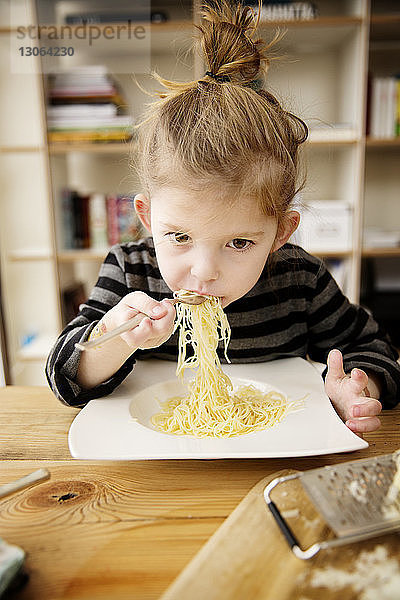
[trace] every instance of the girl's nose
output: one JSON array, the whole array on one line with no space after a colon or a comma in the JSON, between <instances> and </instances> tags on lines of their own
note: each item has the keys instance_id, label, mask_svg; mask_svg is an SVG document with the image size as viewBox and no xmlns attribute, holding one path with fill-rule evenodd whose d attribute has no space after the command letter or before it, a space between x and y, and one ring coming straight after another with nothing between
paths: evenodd
<instances>
[{"instance_id":1,"label":"girl's nose","mask_svg":"<svg viewBox=\"0 0 400 600\"><path fill-rule=\"evenodd\" d=\"M193 262L191 268L191 275L200 283L205 283L211 281L215 281L219 277L218 267L215 261L208 255L197 256Z\"/></svg>"}]
</instances>

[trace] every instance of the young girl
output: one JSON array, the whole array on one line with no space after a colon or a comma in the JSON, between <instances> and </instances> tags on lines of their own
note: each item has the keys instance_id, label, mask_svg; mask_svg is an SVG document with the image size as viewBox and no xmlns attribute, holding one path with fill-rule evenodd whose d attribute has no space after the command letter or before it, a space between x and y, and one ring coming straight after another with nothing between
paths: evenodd
<instances>
[{"instance_id":1,"label":"young girl","mask_svg":"<svg viewBox=\"0 0 400 600\"><path fill-rule=\"evenodd\" d=\"M75 319L63 330L48 359L46 371L50 386L58 398L71 406L82 406L91 399L111 393L133 368L137 358L151 355L167 359L177 359L177 332L171 337L176 310L169 301L174 290L185 289L220 298L233 332L228 352L231 362L258 362L298 355L328 364L324 387L338 413L355 433L377 430L381 408L392 408L399 400L400 370L396 352L375 321L361 308L348 302L321 261L286 241L298 226L299 214L291 208L298 179L298 146L307 139L307 127L298 117L285 111L272 94L256 85L268 63L264 41L254 40L255 18L249 7L231 6L224 0L203 6L201 44L208 70L197 82L173 83L156 76L165 89L140 127L138 163L142 192L134 198L137 215L152 237L112 247L102 266L95 288ZM113 329L134 316L139 310L152 315L136 328L95 349L82 352L75 349L75 344Z\"/></svg>"}]
</instances>

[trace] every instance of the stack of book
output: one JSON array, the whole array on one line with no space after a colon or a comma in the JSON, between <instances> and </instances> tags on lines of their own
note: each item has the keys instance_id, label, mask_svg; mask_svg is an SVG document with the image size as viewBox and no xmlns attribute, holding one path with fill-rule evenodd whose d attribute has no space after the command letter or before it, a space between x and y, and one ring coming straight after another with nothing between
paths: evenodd
<instances>
[{"instance_id":1,"label":"stack of book","mask_svg":"<svg viewBox=\"0 0 400 600\"><path fill-rule=\"evenodd\" d=\"M78 25L110 23L120 23L155 22L160 23L168 20L168 13L163 10L158 10L150 11L150 2L147 0L137 0L131 5L129 10L123 11L119 10L115 10L111 7L96 10L94 7L91 11L84 11L77 13L70 13L65 16L65 23L74 25Z\"/></svg>"},{"instance_id":2,"label":"stack of book","mask_svg":"<svg viewBox=\"0 0 400 600\"><path fill-rule=\"evenodd\" d=\"M393 138L400 135L400 79L397 77L376 77L371 79L369 96L370 100L368 108L369 116L369 127L367 133L372 138Z\"/></svg>"},{"instance_id":3,"label":"stack of book","mask_svg":"<svg viewBox=\"0 0 400 600\"><path fill-rule=\"evenodd\" d=\"M62 212L63 246L65 250L76 249L93 249L103 251L113 244L133 241L139 238L143 233L134 209L134 197L114 194L94 193L85 195L65 187L62 191Z\"/></svg>"},{"instance_id":4,"label":"stack of book","mask_svg":"<svg viewBox=\"0 0 400 600\"><path fill-rule=\"evenodd\" d=\"M49 142L109 142L128 141L133 136L133 118L125 110L126 103L104 65L76 67L65 71L53 73L49 79L49 105L47 110L48 124L48 136Z\"/></svg>"},{"instance_id":5,"label":"stack of book","mask_svg":"<svg viewBox=\"0 0 400 600\"><path fill-rule=\"evenodd\" d=\"M317 10L315 4L311 2L293 2L289 0L274 1L270 2L264 0L262 8L261 18L264 20L275 21L311 20L317 18Z\"/></svg>"}]
</instances>

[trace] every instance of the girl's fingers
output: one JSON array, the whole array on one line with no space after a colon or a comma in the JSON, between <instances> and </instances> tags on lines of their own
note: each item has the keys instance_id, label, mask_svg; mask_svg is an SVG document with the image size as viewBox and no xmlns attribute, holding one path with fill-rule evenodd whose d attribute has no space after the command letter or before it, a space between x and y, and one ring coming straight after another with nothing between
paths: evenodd
<instances>
[{"instance_id":1,"label":"girl's fingers","mask_svg":"<svg viewBox=\"0 0 400 600\"><path fill-rule=\"evenodd\" d=\"M150 318L146 317L137 326L125 333L120 335L123 339L130 344L134 344L136 346L140 345L144 341L150 337L151 333L152 326L152 322Z\"/></svg>"},{"instance_id":2,"label":"girl's fingers","mask_svg":"<svg viewBox=\"0 0 400 600\"><path fill-rule=\"evenodd\" d=\"M329 352L327 359L327 366L328 368L327 377L331 378L337 381L342 380L346 375L343 368L343 358L341 353L339 349L334 349Z\"/></svg>"},{"instance_id":3,"label":"girl's fingers","mask_svg":"<svg viewBox=\"0 0 400 600\"><path fill-rule=\"evenodd\" d=\"M128 310L142 312L152 317L151 318L156 320L161 318L167 314L169 303L159 302L155 300L143 292L132 292L124 297L123 302Z\"/></svg>"},{"instance_id":4,"label":"girl's fingers","mask_svg":"<svg viewBox=\"0 0 400 600\"><path fill-rule=\"evenodd\" d=\"M379 418L375 416L370 417L365 417L357 419L350 419L346 421L345 425L355 433L366 433L371 432L376 430L380 427L381 423Z\"/></svg>"},{"instance_id":5,"label":"girl's fingers","mask_svg":"<svg viewBox=\"0 0 400 600\"><path fill-rule=\"evenodd\" d=\"M357 385L360 390L364 390L367 387L368 383L368 376L364 371L360 369L354 368L351 372L351 380Z\"/></svg>"},{"instance_id":6,"label":"girl's fingers","mask_svg":"<svg viewBox=\"0 0 400 600\"><path fill-rule=\"evenodd\" d=\"M352 417L356 418L361 417L366 417L379 415L382 409L381 403L377 400L372 398L364 401L359 401L351 407L351 411Z\"/></svg>"},{"instance_id":7,"label":"girl's fingers","mask_svg":"<svg viewBox=\"0 0 400 600\"><path fill-rule=\"evenodd\" d=\"M173 305L166 307L166 313L164 317L156 320L145 317L138 326L121 336L131 347L155 347L159 345L164 341L169 338L172 332L175 312Z\"/></svg>"}]
</instances>

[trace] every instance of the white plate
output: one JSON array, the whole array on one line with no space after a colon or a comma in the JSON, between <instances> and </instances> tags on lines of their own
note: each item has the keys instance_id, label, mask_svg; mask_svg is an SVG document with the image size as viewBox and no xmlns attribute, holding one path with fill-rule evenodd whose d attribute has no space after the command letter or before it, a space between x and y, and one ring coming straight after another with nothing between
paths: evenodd
<instances>
[{"instance_id":1,"label":"white plate","mask_svg":"<svg viewBox=\"0 0 400 600\"><path fill-rule=\"evenodd\" d=\"M264 458L307 456L352 451L367 447L368 443L350 431L337 415L325 393L321 375L312 364L298 357L263 363L223 365L223 370L233 379L246 380L239 383L252 384L264 390L276 389L292 400L307 396L304 409L288 414L282 422L271 428L254 433L228 438L198 438L165 434L153 429L149 421L153 414L160 412L159 401L180 393L182 389L175 375L176 364L169 361L151 360L138 362L132 374L108 397L92 400L80 411L71 425L68 438L71 455L76 458L85 459L133 460L148 459L211 459L234 458Z\"/></svg>"}]
</instances>

